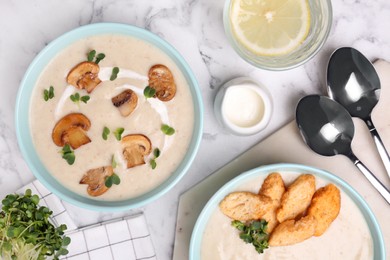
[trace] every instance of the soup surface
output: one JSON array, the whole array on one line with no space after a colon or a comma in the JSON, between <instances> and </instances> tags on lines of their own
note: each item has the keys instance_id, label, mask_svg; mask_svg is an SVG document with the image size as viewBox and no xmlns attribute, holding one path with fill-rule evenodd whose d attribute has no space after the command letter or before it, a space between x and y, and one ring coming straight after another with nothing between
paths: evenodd
<instances>
[{"instance_id":1,"label":"soup surface","mask_svg":"<svg viewBox=\"0 0 390 260\"><path fill-rule=\"evenodd\" d=\"M169 177L175 170L185 155L192 135L194 120L193 104L190 89L184 76L173 60L160 50L147 42L127 36L119 35L100 35L79 40L62 51L49 63L40 76L37 82L31 99L30 116L30 125L34 144L41 160L47 169L58 181L71 190L88 197L87 186L79 183L81 179L88 170L110 165L113 157L118 165L113 169L120 179L120 184L112 186L108 191L96 198L103 200L120 200L136 197L153 189ZM61 152L62 148L54 144L52 137L52 132L55 125L59 120L70 113L82 113L91 121L91 127L86 133L92 141L74 150L75 162L71 165L63 158ZM79 63L87 60L87 54L92 50L96 50L96 54L105 53L105 58L99 62L100 71L98 75L102 82L90 93L83 89L78 89L68 84L66 78L70 70ZM166 65L172 73L176 86L176 95L170 101L164 102L156 98L146 98L143 91L148 84L148 73L150 68L156 64ZM151 141L152 152L144 157L145 163L128 169L123 154L123 145L117 139L114 133L119 128L123 128L122 137L131 134L143 134ZM128 116L122 116L118 108L113 105L112 98L128 88L135 92L138 98L138 103L134 111ZM54 89L54 98L45 101L43 97L44 89L48 90L51 85ZM173 135L167 135L160 128L165 124L171 127L176 131ZM70 100L77 94L81 97L86 96L90 98L87 102ZM113 67L119 67L119 72L116 79L111 81ZM110 132L105 141L102 136L104 128L108 128ZM157 159L153 152L157 148L161 151ZM153 170L150 161L154 159L156 166Z\"/></svg>"},{"instance_id":2,"label":"soup surface","mask_svg":"<svg viewBox=\"0 0 390 260\"><path fill-rule=\"evenodd\" d=\"M373 243L369 229L361 212L351 199L340 189L341 195L341 205L340 212L338 216L324 234L318 237L312 237L302 242L290 246L270 247L261 254L257 253L252 244L247 244L239 238L239 231L235 228L231 226L231 219L226 216L217 208L212 214L206 226L202 242L201 253L202 259L224 260L243 259L262 259L266 260L275 259L298 259L321 259L325 260L330 259L354 260L373 259ZM257 193L266 176L257 177L257 178L237 187L232 191L245 191ZM280 172L286 185L292 182L301 173L286 173ZM324 180L316 177L316 187L317 189L329 183Z\"/></svg>"}]
</instances>

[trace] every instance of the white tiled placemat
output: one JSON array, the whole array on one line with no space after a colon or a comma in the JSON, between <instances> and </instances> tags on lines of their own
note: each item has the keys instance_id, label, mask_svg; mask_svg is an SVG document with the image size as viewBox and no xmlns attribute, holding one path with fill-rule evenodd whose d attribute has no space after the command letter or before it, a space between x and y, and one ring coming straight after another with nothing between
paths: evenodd
<instances>
[{"instance_id":1,"label":"white tiled placemat","mask_svg":"<svg viewBox=\"0 0 390 260\"><path fill-rule=\"evenodd\" d=\"M37 179L31 183L18 190L17 193L24 193L26 189L31 189L33 194L37 194L41 199L39 204L50 208L53 212L52 219L52 223L56 226L63 224L67 225L66 235L71 238L71 243L68 247L69 253L60 259L81 260L155 260L157 259L151 238L144 215L142 213L136 215L109 221L77 229L77 227L66 210L61 200L44 187Z\"/></svg>"}]
</instances>

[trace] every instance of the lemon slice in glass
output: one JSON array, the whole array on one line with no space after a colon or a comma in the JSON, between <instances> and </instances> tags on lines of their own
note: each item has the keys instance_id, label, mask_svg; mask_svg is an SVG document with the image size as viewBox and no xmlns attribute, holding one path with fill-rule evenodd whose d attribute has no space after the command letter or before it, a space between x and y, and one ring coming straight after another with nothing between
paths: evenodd
<instances>
[{"instance_id":1,"label":"lemon slice in glass","mask_svg":"<svg viewBox=\"0 0 390 260\"><path fill-rule=\"evenodd\" d=\"M310 27L310 8L307 0L233 0L230 12L230 19L233 32L237 40L246 48L250 51L256 54L270 56L276 56L286 54L298 47L307 37Z\"/></svg>"}]
</instances>

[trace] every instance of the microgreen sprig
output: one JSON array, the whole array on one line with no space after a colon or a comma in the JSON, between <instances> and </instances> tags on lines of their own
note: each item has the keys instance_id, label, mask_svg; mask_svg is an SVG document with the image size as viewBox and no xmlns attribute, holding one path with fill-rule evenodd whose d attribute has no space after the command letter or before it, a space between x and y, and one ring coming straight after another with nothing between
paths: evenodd
<instances>
[{"instance_id":1,"label":"microgreen sprig","mask_svg":"<svg viewBox=\"0 0 390 260\"><path fill-rule=\"evenodd\" d=\"M96 50L92 50L88 53L87 58L87 59L89 62L93 62L93 58L94 59L96 54ZM105 54L104 53L100 53L96 56L95 63L97 64L102 60L105 58Z\"/></svg>"},{"instance_id":2,"label":"microgreen sprig","mask_svg":"<svg viewBox=\"0 0 390 260\"><path fill-rule=\"evenodd\" d=\"M108 135L110 134L110 129L106 127L103 128L102 137L105 141L106 140L108 139Z\"/></svg>"},{"instance_id":3,"label":"microgreen sprig","mask_svg":"<svg viewBox=\"0 0 390 260\"><path fill-rule=\"evenodd\" d=\"M121 181L118 175L114 173L110 176L106 177L105 182L105 186L109 188L112 187L113 184L118 185L119 185Z\"/></svg>"},{"instance_id":4,"label":"microgreen sprig","mask_svg":"<svg viewBox=\"0 0 390 260\"><path fill-rule=\"evenodd\" d=\"M79 105L80 100L81 101L85 103L85 104L90 100L90 96L86 95L84 96L80 96L80 95L77 91L75 94L70 96L71 102L72 100L75 104Z\"/></svg>"},{"instance_id":5,"label":"microgreen sprig","mask_svg":"<svg viewBox=\"0 0 390 260\"><path fill-rule=\"evenodd\" d=\"M114 67L112 70L112 75L111 73L110 81L114 81L116 79L119 72L119 68L118 67Z\"/></svg>"},{"instance_id":6,"label":"microgreen sprig","mask_svg":"<svg viewBox=\"0 0 390 260\"><path fill-rule=\"evenodd\" d=\"M169 126L170 125L163 124L161 127L161 131L165 134L169 136L173 135L175 133L175 129Z\"/></svg>"},{"instance_id":7,"label":"microgreen sprig","mask_svg":"<svg viewBox=\"0 0 390 260\"><path fill-rule=\"evenodd\" d=\"M117 128L113 133L116 139L119 141L122 139L122 135L124 131L124 128Z\"/></svg>"},{"instance_id":8,"label":"microgreen sprig","mask_svg":"<svg viewBox=\"0 0 390 260\"><path fill-rule=\"evenodd\" d=\"M47 101L50 99L54 98L54 87L52 86L50 86L49 89L50 90L44 89L43 96L44 100Z\"/></svg>"},{"instance_id":9,"label":"microgreen sprig","mask_svg":"<svg viewBox=\"0 0 390 260\"><path fill-rule=\"evenodd\" d=\"M152 169L154 169L158 166L157 165L156 159L160 156L161 152L160 152L159 148L155 148L153 152L154 158L150 160L150 164Z\"/></svg>"},{"instance_id":10,"label":"microgreen sprig","mask_svg":"<svg viewBox=\"0 0 390 260\"><path fill-rule=\"evenodd\" d=\"M146 99L154 97L156 93L156 89L153 88L149 86L147 86L146 88L145 86L144 92L143 92Z\"/></svg>"},{"instance_id":11,"label":"microgreen sprig","mask_svg":"<svg viewBox=\"0 0 390 260\"><path fill-rule=\"evenodd\" d=\"M262 219L258 221L254 221L247 225L237 220L233 220L231 223L232 226L236 228L240 231L240 237L244 242L253 244L256 250L259 254L265 252L263 251L269 247L268 242L269 234L265 231L267 230L268 222Z\"/></svg>"},{"instance_id":12,"label":"microgreen sprig","mask_svg":"<svg viewBox=\"0 0 390 260\"><path fill-rule=\"evenodd\" d=\"M58 260L60 256L68 253L67 247L71 241L69 237L64 236L64 232L67 228L65 224L55 228L49 220L53 212L47 207L38 205L40 198L36 195L32 195L31 189L27 189L24 195L12 194L7 195L2 201L3 206L0 215L0 258L11 259L46 259L48 256L51 259Z\"/></svg>"},{"instance_id":13,"label":"microgreen sprig","mask_svg":"<svg viewBox=\"0 0 390 260\"><path fill-rule=\"evenodd\" d=\"M92 50L88 53L87 60L90 62L92 62L96 54L96 50Z\"/></svg>"},{"instance_id":14,"label":"microgreen sprig","mask_svg":"<svg viewBox=\"0 0 390 260\"><path fill-rule=\"evenodd\" d=\"M62 158L66 160L69 165L73 165L75 161L75 156L74 152L69 145L70 144L65 144L62 150L61 149L62 157Z\"/></svg>"}]
</instances>

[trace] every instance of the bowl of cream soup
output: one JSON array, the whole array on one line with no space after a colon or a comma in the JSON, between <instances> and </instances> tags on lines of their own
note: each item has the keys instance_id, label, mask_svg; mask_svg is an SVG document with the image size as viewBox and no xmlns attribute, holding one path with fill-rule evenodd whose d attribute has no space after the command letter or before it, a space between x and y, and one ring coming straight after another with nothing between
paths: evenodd
<instances>
[{"instance_id":1,"label":"bowl of cream soup","mask_svg":"<svg viewBox=\"0 0 390 260\"><path fill-rule=\"evenodd\" d=\"M383 237L377 221L371 210L364 200L354 189L341 179L330 173L313 167L295 164L274 164L253 169L238 176L227 183L217 191L205 206L199 216L192 233L189 252L190 260L221 259L382 259L386 259ZM224 214L222 206L229 194L236 194L243 192L257 194L261 194L262 190L258 191L265 180L272 173L279 173L283 180L286 187L286 193L291 185L299 176L308 175L315 176L315 190L328 186L332 186L339 190L339 211L337 216L323 234L319 236L311 236L303 241L291 245L279 246L270 246L260 255L251 243L245 243L240 236L240 232L232 223L232 219ZM271 244L272 232L276 233L277 225L270 234L269 244ZM310 214L310 205L305 215ZM302 235L298 232L292 235ZM296 223L301 220L295 219ZM311 203L313 203L316 192Z\"/></svg>"},{"instance_id":2,"label":"bowl of cream soup","mask_svg":"<svg viewBox=\"0 0 390 260\"><path fill-rule=\"evenodd\" d=\"M203 108L199 86L189 66L178 52L169 44L151 32L134 26L110 23L99 23L80 27L61 36L53 41L40 52L30 65L21 83L17 97L15 114L17 137L22 154L33 173L44 185L64 200L76 205L90 209L111 211L128 209L141 206L159 197L172 188L188 170L199 147L203 126Z\"/></svg>"}]
</instances>

